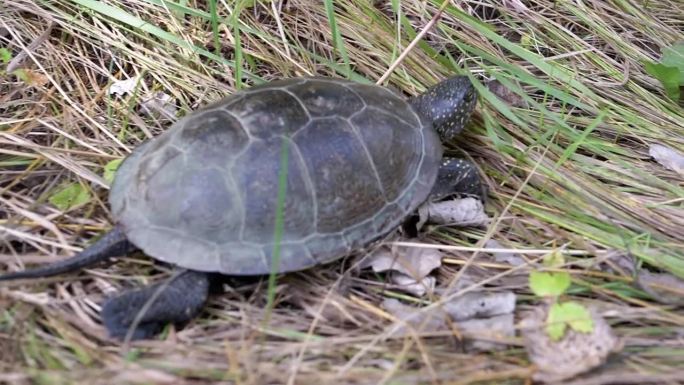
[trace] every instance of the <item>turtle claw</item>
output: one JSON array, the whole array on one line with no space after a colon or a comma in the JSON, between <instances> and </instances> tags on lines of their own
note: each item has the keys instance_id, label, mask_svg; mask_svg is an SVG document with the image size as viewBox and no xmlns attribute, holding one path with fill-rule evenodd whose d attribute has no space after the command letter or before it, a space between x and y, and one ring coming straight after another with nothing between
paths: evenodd
<instances>
[{"instance_id":1,"label":"turtle claw","mask_svg":"<svg viewBox=\"0 0 684 385\"><path fill-rule=\"evenodd\" d=\"M145 311L131 334L131 340L150 338L159 333L164 326L169 323L182 323L190 320L200 311L208 296L209 288L209 274L195 271L183 271L169 282L163 282L137 290L131 291L105 301L101 313L104 325L111 337L122 340L126 337L141 311Z\"/></svg>"},{"instance_id":2,"label":"turtle claw","mask_svg":"<svg viewBox=\"0 0 684 385\"><path fill-rule=\"evenodd\" d=\"M464 159L449 157L444 157L439 169L437 178L430 195L430 200L439 200L447 197L451 195L456 195L477 197L483 202L487 194L486 187L483 183L476 166L471 162Z\"/></svg>"}]
</instances>

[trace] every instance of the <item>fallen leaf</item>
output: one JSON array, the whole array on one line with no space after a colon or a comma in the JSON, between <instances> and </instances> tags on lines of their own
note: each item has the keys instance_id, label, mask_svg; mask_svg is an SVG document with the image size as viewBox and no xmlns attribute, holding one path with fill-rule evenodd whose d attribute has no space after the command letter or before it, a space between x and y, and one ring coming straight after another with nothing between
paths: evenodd
<instances>
[{"instance_id":1,"label":"fallen leaf","mask_svg":"<svg viewBox=\"0 0 684 385\"><path fill-rule=\"evenodd\" d=\"M517 266L521 265L526 264L526 261L520 254L512 252L490 252L496 262L502 263L506 263L513 266ZM490 239L485 243L485 247L491 249L501 249L506 248L494 239Z\"/></svg>"},{"instance_id":2,"label":"fallen leaf","mask_svg":"<svg viewBox=\"0 0 684 385\"><path fill-rule=\"evenodd\" d=\"M470 268L465 270L464 274L460 276L456 282L450 282L448 286L444 287L437 287L434 292L442 297L454 295L456 293L464 290L468 290L482 280L482 275L478 274L472 274L476 269ZM527 278L527 275L524 277Z\"/></svg>"},{"instance_id":3,"label":"fallen leaf","mask_svg":"<svg viewBox=\"0 0 684 385\"><path fill-rule=\"evenodd\" d=\"M511 291L496 292L480 291L476 291L466 293L455 298L443 305L444 310L455 320L463 320L475 318L485 318L514 312L516 304L516 295Z\"/></svg>"},{"instance_id":4,"label":"fallen leaf","mask_svg":"<svg viewBox=\"0 0 684 385\"><path fill-rule=\"evenodd\" d=\"M383 272L392 270L400 272L417 280L424 278L433 270L441 266L442 255L439 250L432 248L428 248L397 246L391 248L384 246L376 250L362 261L361 268L365 268L372 267L373 271L378 272Z\"/></svg>"},{"instance_id":5,"label":"fallen leaf","mask_svg":"<svg viewBox=\"0 0 684 385\"><path fill-rule=\"evenodd\" d=\"M663 48L663 53L661 59L661 63L667 66L677 68L680 74L684 77L684 40L674 43L672 46Z\"/></svg>"},{"instance_id":6,"label":"fallen leaf","mask_svg":"<svg viewBox=\"0 0 684 385\"><path fill-rule=\"evenodd\" d=\"M484 226L488 223L489 218L485 212L482 202L478 199L470 197L453 199L436 202L429 202L421 206L418 211L420 218L416 227L419 229L426 223L432 223L440 225L452 225L464 227L469 226Z\"/></svg>"},{"instance_id":7,"label":"fallen leaf","mask_svg":"<svg viewBox=\"0 0 684 385\"><path fill-rule=\"evenodd\" d=\"M442 255L438 249L414 247L394 246L391 248L386 246L377 249L362 261L360 267L365 268L371 267L374 272L390 272L389 278L392 283L396 284L398 288L418 296L422 296L433 289L436 281L434 277L428 277L431 271L441 266Z\"/></svg>"},{"instance_id":8,"label":"fallen leaf","mask_svg":"<svg viewBox=\"0 0 684 385\"><path fill-rule=\"evenodd\" d=\"M681 90L684 85L684 40L674 44L670 47L663 48L662 56L659 63L648 61L644 62L644 68L646 72L660 81L668 96L675 101L679 101L681 97Z\"/></svg>"},{"instance_id":9,"label":"fallen leaf","mask_svg":"<svg viewBox=\"0 0 684 385\"><path fill-rule=\"evenodd\" d=\"M662 303L676 305L684 305L684 281L670 274L664 273L654 273L644 269L640 269L637 273L637 285L642 289L652 296L654 300Z\"/></svg>"},{"instance_id":10,"label":"fallen leaf","mask_svg":"<svg viewBox=\"0 0 684 385\"><path fill-rule=\"evenodd\" d=\"M146 98L140 105L141 111L149 116L154 116L159 114L166 118L172 118L175 116L177 109L174 99L169 95L161 91L155 93L150 97Z\"/></svg>"},{"instance_id":11,"label":"fallen leaf","mask_svg":"<svg viewBox=\"0 0 684 385\"><path fill-rule=\"evenodd\" d=\"M113 181L117 170L123 160L123 158L118 158L120 159L114 159L109 162L104 166L103 179L107 181L110 185Z\"/></svg>"},{"instance_id":12,"label":"fallen leaf","mask_svg":"<svg viewBox=\"0 0 684 385\"><path fill-rule=\"evenodd\" d=\"M667 66L661 63L645 62L644 64L644 68L647 73L660 81L667 95L672 99L676 101L679 100L681 94L680 87L681 80L680 79L681 76L677 68Z\"/></svg>"},{"instance_id":13,"label":"fallen leaf","mask_svg":"<svg viewBox=\"0 0 684 385\"><path fill-rule=\"evenodd\" d=\"M470 337L470 348L481 351L486 351L506 348L505 340L514 338L516 333L514 315L513 313L494 316L489 318L478 318L460 321L456 325L460 333Z\"/></svg>"},{"instance_id":14,"label":"fallen leaf","mask_svg":"<svg viewBox=\"0 0 684 385\"><path fill-rule=\"evenodd\" d=\"M448 329L447 314L442 310L437 308L429 312L425 311L420 311L420 309L412 306L405 305L395 298L385 298L382 303L383 308L398 319L405 321L410 328L419 328L424 332L430 332ZM402 326L395 331L400 335L405 335L407 332L406 327Z\"/></svg>"},{"instance_id":15,"label":"fallen leaf","mask_svg":"<svg viewBox=\"0 0 684 385\"><path fill-rule=\"evenodd\" d=\"M111 84L108 91L109 95L115 94L116 95L123 95L131 92L135 89L138 82L138 77L135 77L124 80L116 81Z\"/></svg>"},{"instance_id":16,"label":"fallen leaf","mask_svg":"<svg viewBox=\"0 0 684 385\"><path fill-rule=\"evenodd\" d=\"M48 198L49 202L59 209L64 211L89 201L91 197L88 191L79 183L70 183L60 187L60 188Z\"/></svg>"},{"instance_id":17,"label":"fallen leaf","mask_svg":"<svg viewBox=\"0 0 684 385\"><path fill-rule=\"evenodd\" d=\"M421 297L425 295L426 293L434 291L436 281L435 277L428 276L418 280L410 276L397 272L392 272L390 275L390 279L397 289L413 294L416 296Z\"/></svg>"},{"instance_id":18,"label":"fallen leaf","mask_svg":"<svg viewBox=\"0 0 684 385\"><path fill-rule=\"evenodd\" d=\"M533 376L535 380L545 382L556 382L563 381L602 365L610 354L621 350L623 343L614 333L610 326L605 320L594 308L588 309L594 326L592 333L581 333L571 329L567 331L566 335L559 341L553 341L546 332L546 323L548 307L537 307L525 314L521 322L521 330L529 358L538 370Z\"/></svg>"},{"instance_id":19,"label":"fallen leaf","mask_svg":"<svg viewBox=\"0 0 684 385\"><path fill-rule=\"evenodd\" d=\"M652 144L649 149L649 155L654 158L657 162L667 169L672 170L680 174L680 175L684 175L684 155L681 153L673 149L663 145L657 144Z\"/></svg>"},{"instance_id":20,"label":"fallen leaf","mask_svg":"<svg viewBox=\"0 0 684 385\"><path fill-rule=\"evenodd\" d=\"M487 87L489 91L508 104L514 107L518 107L523 108L528 106L527 102L519 95L503 84L498 80L492 80L487 83Z\"/></svg>"},{"instance_id":21,"label":"fallen leaf","mask_svg":"<svg viewBox=\"0 0 684 385\"><path fill-rule=\"evenodd\" d=\"M39 72L24 68L20 68L12 72L27 85L34 86L41 86L46 84L50 81L47 76Z\"/></svg>"},{"instance_id":22,"label":"fallen leaf","mask_svg":"<svg viewBox=\"0 0 684 385\"><path fill-rule=\"evenodd\" d=\"M498 293L474 292L459 297L439 307L427 310L405 305L396 299L392 298L385 299L382 305L384 309L397 318L407 323L394 331L403 335L408 334L407 327L412 328L425 332L452 330L452 325L463 335L467 338L467 347L478 350L489 350L505 346L505 340L515 335L514 315L515 303L515 296L512 292ZM486 311L475 309L479 304L484 304Z\"/></svg>"}]
</instances>

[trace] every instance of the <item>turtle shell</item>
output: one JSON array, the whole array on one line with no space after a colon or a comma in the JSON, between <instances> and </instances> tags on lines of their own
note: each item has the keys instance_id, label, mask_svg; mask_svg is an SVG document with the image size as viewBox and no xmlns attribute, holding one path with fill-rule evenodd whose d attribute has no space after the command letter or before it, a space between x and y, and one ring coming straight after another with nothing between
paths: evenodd
<instances>
[{"instance_id":1,"label":"turtle shell","mask_svg":"<svg viewBox=\"0 0 684 385\"><path fill-rule=\"evenodd\" d=\"M428 197L435 180L443 150L437 135L425 119L419 116L407 101L383 87L330 78L306 77L275 81L240 92L182 118L162 134L138 147L121 165L111 189L110 202L113 214L131 242L153 258L193 270L219 272L232 275L257 275L269 273L275 261L279 272L295 271L339 258L376 240L395 228ZM275 243L277 226L281 229L279 242Z\"/></svg>"}]
</instances>

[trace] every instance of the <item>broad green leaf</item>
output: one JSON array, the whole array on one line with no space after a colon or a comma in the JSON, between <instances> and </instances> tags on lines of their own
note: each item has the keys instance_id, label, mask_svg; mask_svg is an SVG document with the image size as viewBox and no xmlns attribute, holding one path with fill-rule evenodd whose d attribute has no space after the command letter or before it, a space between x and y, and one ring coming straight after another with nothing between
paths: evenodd
<instances>
[{"instance_id":1,"label":"broad green leaf","mask_svg":"<svg viewBox=\"0 0 684 385\"><path fill-rule=\"evenodd\" d=\"M664 65L669 67L673 67L678 69L680 74L680 79L684 81L684 41L680 41L672 46L664 48L662 57L660 63Z\"/></svg>"},{"instance_id":2,"label":"broad green leaf","mask_svg":"<svg viewBox=\"0 0 684 385\"><path fill-rule=\"evenodd\" d=\"M593 320L588 310L582 305L576 302L567 302L563 303L556 303L550 308L547 319L546 332L552 340L558 340L562 338L568 326L578 332L585 333L589 333L593 331Z\"/></svg>"},{"instance_id":3,"label":"broad green leaf","mask_svg":"<svg viewBox=\"0 0 684 385\"><path fill-rule=\"evenodd\" d=\"M70 183L61 187L49 198L49 202L58 208L63 211L67 210L72 207L88 202L91 198L89 192L78 183Z\"/></svg>"},{"instance_id":4,"label":"broad green leaf","mask_svg":"<svg viewBox=\"0 0 684 385\"><path fill-rule=\"evenodd\" d=\"M4 64L8 64L9 62L12 58L12 54L10 50L6 48L2 47L1 49L0 47L0 59Z\"/></svg>"},{"instance_id":5,"label":"broad green leaf","mask_svg":"<svg viewBox=\"0 0 684 385\"><path fill-rule=\"evenodd\" d=\"M534 271L530 273L529 280L529 285L534 294L540 297L559 296L567 290L571 283L570 274L563 272L558 272L558 273Z\"/></svg>"},{"instance_id":6,"label":"broad green leaf","mask_svg":"<svg viewBox=\"0 0 684 385\"><path fill-rule=\"evenodd\" d=\"M676 101L680 99L681 92L680 88L684 86L684 40L669 47L664 48L660 63L645 62L644 65L646 72L660 81L669 97Z\"/></svg>"},{"instance_id":7,"label":"broad green leaf","mask_svg":"<svg viewBox=\"0 0 684 385\"><path fill-rule=\"evenodd\" d=\"M561 339L564 335L568 324L559 319L562 313L562 310L559 310L560 304L556 303L555 302L549 310L546 323L546 331L549 336L552 340L557 341Z\"/></svg>"},{"instance_id":8,"label":"broad green leaf","mask_svg":"<svg viewBox=\"0 0 684 385\"><path fill-rule=\"evenodd\" d=\"M116 172L118 168L123 160L124 159L115 159L105 164L104 169L103 178L110 184L113 182Z\"/></svg>"},{"instance_id":9,"label":"broad green leaf","mask_svg":"<svg viewBox=\"0 0 684 385\"><path fill-rule=\"evenodd\" d=\"M566 302L560 305L567 318L569 326L575 331L583 333L592 333L594 326L594 322L587 308L581 304L576 302Z\"/></svg>"},{"instance_id":10,"label":"broad green leaf","mask_svg":"<svg viewBox=\"0 0 684 385\"><path fill-rule=\"evenodd\" d=\"M680 78L682 78L678 69L674 67L670 67L660 63L645 62L645 68L646 72L660 81L664 88L668 96L674 100L679 100L680 94L680 86L684 81Z\"/></svg>"}]
</instances>

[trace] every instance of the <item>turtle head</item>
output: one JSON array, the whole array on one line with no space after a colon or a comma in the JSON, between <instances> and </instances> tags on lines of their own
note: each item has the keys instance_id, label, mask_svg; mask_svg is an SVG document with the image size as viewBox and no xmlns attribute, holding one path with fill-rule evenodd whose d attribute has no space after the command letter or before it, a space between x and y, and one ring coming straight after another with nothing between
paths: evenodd
<instances>
[{"instance_id":1,"label":"turtle head","mask_svg":"<svg viewBox=\"0 0 684 385\"><path fill-rule=\"evenodd\" d=\"M477 93L475 88L466 76L455 76L446 79L430 87L422 94L410 99L411 105L416 109L418 113L431 122L433 126L443 141L453 139L464 127L475 107L477 99Z\"/></svg>"}]
</instances>

